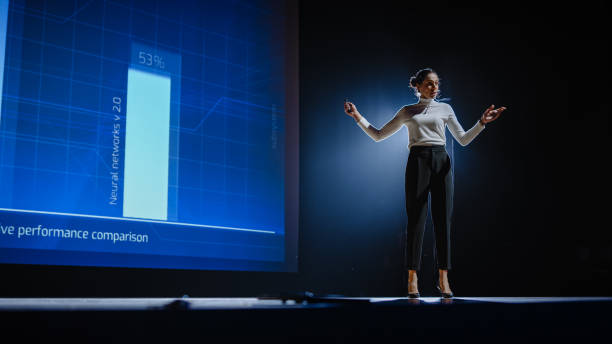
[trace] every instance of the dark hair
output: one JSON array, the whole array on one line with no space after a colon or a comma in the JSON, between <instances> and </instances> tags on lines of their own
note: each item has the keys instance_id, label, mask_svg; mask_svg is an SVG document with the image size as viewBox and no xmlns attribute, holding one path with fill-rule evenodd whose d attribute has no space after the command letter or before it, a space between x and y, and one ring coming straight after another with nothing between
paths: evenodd
<instances>
[{"instance_id":1,"label":"dark hair","mask_svg":"<svg viewBox=\"0 0 612 344\"><path fill-rule=\"evenodd\" d=\"M435 73L437 74L433 69L429 68L426 68L419 70L415 75L410 78L410 85L415 88L417 84L421 84L427 76L427 75L431 73Z\"/></svg>"}]
</instances>

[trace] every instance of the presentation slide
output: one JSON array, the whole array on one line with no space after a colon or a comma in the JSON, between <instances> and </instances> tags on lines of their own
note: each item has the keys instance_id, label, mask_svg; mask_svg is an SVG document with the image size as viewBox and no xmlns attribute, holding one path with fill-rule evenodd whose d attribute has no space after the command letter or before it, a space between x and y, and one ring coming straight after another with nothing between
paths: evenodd
<instances>
[{"instance_id":1,"label":"presentation slide","mask_svg":"<svg viewBox=\"0 0 612 344\"><path fill-rule=\"evenodd\" d=\"M289 237L297 241L297 226L287 226L286 209L287 164L286 136L289 116L298 116L287 107L287 85L298 80L288 80L287 71L289 66L287 20L286 1L260 1L73 0L0 0L0 254L0 263L213 270L292 271L297 257L296 242L287 245Z\"/></svg>"}]
</instances>

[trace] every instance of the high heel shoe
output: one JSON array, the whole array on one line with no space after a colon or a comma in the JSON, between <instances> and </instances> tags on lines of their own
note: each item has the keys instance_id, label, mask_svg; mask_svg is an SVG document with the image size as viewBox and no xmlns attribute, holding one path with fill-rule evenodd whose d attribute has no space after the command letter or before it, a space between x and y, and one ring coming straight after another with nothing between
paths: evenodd
<instances>
[{"instance_id":1,"label":"high heel shoe","mask_svg":"<svg viewBox=\"0 0 612 344\"><path fill-rule=\"evenodd\" d=\"M441 289L437 284L436 286L437 290L441 297L451 299L449 298L453 298L454 294L452 292L450 293L443 293Z\"/></svg>"},{"instance_id":2,"label":"high heel shoe","mask_svg":"<svg viewBox=\"0 0 612 344\"><path fill-rule=\"evenodd\" d=\"M418 293L410 293L408 294L409 298L420 298L420 294Z\"/></svg>"}]
</instances>

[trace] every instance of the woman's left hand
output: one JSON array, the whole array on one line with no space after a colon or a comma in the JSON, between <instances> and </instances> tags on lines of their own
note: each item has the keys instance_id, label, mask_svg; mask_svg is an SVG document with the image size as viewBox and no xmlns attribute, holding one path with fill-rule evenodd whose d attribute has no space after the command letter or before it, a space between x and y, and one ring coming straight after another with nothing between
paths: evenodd
<instances>
[{"instance_id":1,"label":"woman's left hand","mask_svg":"<svg viewBox=\"0 0 612 344\"><path fill-rule=\"evenodd\" d=\"M488 108L487 108L481 117L480 121L483 125L487 123L491 122L498 118L505 109L506 111L506 107L502 107L495 109L494 110L494 105L492 105Z\"/></svg>"}]
</instances>

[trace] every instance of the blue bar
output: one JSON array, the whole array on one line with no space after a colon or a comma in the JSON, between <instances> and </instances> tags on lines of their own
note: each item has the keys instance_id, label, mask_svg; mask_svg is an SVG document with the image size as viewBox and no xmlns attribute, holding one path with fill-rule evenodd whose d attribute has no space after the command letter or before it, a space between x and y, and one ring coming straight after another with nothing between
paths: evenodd
<instances>
[{"instance_id":1,"label":"blue bar","mask_svg":"<svg viewBox=\"0 0 612 344\"><path fill-rule=\"evenodd\" d=\"M127 106L126 111L124 190L123 209L123 216L148 219L167 220L168 214L168 179L169 157L170 111L171 82L170 78L130 68L128 72Z\"/></svg>"}]
</instances>

